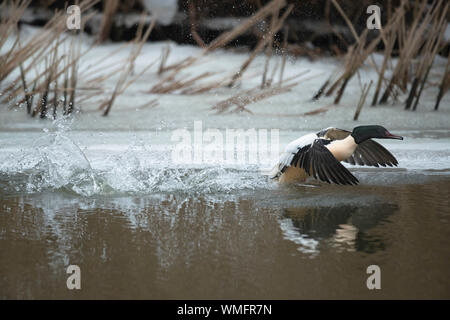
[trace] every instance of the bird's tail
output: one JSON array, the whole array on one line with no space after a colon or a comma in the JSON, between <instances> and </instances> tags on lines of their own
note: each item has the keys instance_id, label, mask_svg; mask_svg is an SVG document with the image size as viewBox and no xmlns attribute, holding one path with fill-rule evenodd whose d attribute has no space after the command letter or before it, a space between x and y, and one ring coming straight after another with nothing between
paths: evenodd
<instances>
[{"instance_id":1,"label":"bird's tail","mask_svg":"<svg viewBox=\"0 0 450 320\"><path fill-rule=\"evenodd\" d=\"M268 175L270 179L276 179L280 177L281 173L281 171L279 169L279 164L277 163L272 169L269 174L270 175Z\"/></svg>"}]
</instances>

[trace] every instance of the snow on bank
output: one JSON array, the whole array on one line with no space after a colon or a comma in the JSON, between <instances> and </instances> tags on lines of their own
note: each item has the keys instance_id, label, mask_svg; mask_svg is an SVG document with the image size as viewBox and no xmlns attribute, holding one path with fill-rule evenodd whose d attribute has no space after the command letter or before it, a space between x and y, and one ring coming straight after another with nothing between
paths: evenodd
<instances>
[{"instance_id":1,"label":"snow on bank","mask_svg":"<svg viewBox=\"0 0 450 320\"><path fill-rule=\"evenodd\" d=\"M202 120L206 126L220 128L234 127L249 128L278 128L284 130L299 130L318 129L330 126L349 128L360 124L377 123L393 129L413 130L434 129L450 129L450 95L445 96L438 112L432 111L438 90L436 86L425 89L416 112L404 112L402 102L407 97L399 96L399 103L392 105L369 107L374 87L373 85L358 122L352 120L363 84L377 79L377 74L371 66L367 65L360 70L360 76L354 76L348 86L340 104L336 106L332 105L333 97L312 102L311 98L333 71L343 65L343 58L323 58L313 61L303 58L289 58L284 73L284 79L309 71L300 78L301 82L288 93L263 100L248 106L254 114L245 113L216 115L209 109L216 103L238 93L242 90L253 88L260 84L265 57L258 56L245 74L242 83L236 88L223 88L203 94L193 95L170 94L162 95L149 94L149 89L161 79L157 76L158 62L124 92L116 101L109 116L105 118L95 111L101 99L110 96L120 74L110 78L105 82L105 96L96 97L79 105L83 112L76 116L77 120L72 129L133 130L151 130L159 128L171 129L191 127L194 120ZM200 59L193 66L183 70L177 76L189 75L194 76L206 72L215 72L216 76L203 81L211 81L236 72L248 56L246 53L237 53L230 50L217 50ZM191 46L162 42L145 44L142 51L135 64L135 75L152 61L159 59L163 48L169 45L171 50L167 64L175 63L187 57L201 55L201 49ZM80 74L85 74L94 67L125 64L130 48L124 48L116 54L112 55L122 44L110 44L93 47L81 61ZM0 130L22 130L39 129L50 125L50 121L30 119L23 110L7 112L6 106L1 105ZM438 57L430 76L431 81L438 82L446 62L444 58ZM159 107L148 109L137 109L152 98L158 98ZM303 114L329 105L329 110L325 113L309 116ZM25 28L24 32L30 36L40 30L35 28ZM270 65L271 69L280 61L280 57L274 57ZM84 49L88 48L92 39L84 37L85 42ZM383 56L375 54L375 61L380 62ZM79 86L83 87L83 79L81 75Z\"/></svg>"}]
</instances>

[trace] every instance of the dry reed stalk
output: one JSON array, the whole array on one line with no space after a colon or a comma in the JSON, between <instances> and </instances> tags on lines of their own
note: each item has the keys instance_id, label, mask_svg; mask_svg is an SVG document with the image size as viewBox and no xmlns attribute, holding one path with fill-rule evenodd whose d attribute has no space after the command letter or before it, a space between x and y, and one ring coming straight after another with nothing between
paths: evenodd
<instances>
[{"instance_id":1,"label":"dry reed stalk","mask_svg":"<svg viewBox=\"0 0 450 320\"><path fill-rule=\"evenodd\" d=\"M420 49L426 40L425 35L426 29L432 19L435 15L436 11L426 9L426 1L424 0L419 7L412 24L409 29L405 29L405 16L402 17L402 26L399 30L399 55L398 62L392 73L391 78L379 102L381 104L385 104L392 93L393 88L396 87L405 93L409 77L409 68L413 60L418 54Z\"/></svg>"},{"instance_id":2,"label":"dry reed stalk","mask_svg":"<svg viewBox=\"0 0 450 320\"><path fill-rule=\"evenodd\" d=\"M188 57L179 62L172 65L164 68L163 72L170 70L173 70L168 75L163 78L151 88L148 92L151 93L163 93L161 92L169 93L175 90L183 89L183 85L179 86L181 85L183 79L179 80L176 80L176 76L181 72L181 70L185 69L197 62L201 56L194 57ZM190 85L193 83L185 83ZM188 77L186 76L183 78L185 79Z\"/></svg>"},{"instance_id":3,"label":"dry reed stalk","mask_svg":"<svg viewBox=\"0 0 450 320\"><path fill-rule=\"evenodd\" d=\"M121 94L131 85L153 66L156 62L155 60L154 62L152 62L144 68L142 69L140 73L136 75L126 83L125 83L119 88L115 94L115 96L117 96ZM93 88L92 87L88 88L78 87L78 89L84 89L90 91L94 90L94 92L83 97L79 100L79 103L84 102L92 98L104 93L104 91L101 87ZM106 106L109 102L109 100L98 103L101 106L97 109L101 109L100 110ZM102 81L106 79L107 78L103 78ZM92 79L88 81L89 82L93 81L92 80ZM123 70L123 67L121 67L121 70Z\"/></svg>"},{"instance_id":4,"label":"dry reed stalk","mask_svg":"<svg viewBox=\"0 0 450 320\"><path fill-rule=\"evenodd\" d=\"M99 74L94 77L90 78L81 74L80 75L82 77L87 80L84 81L86 85L93 84L97 84L101 83L119 73L124 70L123 69L123 65L119 65L117 66L116 63L113 64L109 67L114 66L115 68L107 73L105 73ZM100 71L104 71L108 68L103 69L105 70L100 70L96 73L100 73ZM126 63L127 59L123 62Z\"/></svg>"},{"instance_id":5,"label":"dry reed stalk","mask_svg":"<svg viewBox=\"0 0 450 320\"><path fill-rule=\"evenodd\" d=\"M150 91L151 93L160 94L165 94L174 92L183 88L188 88L192 86L196 81L218 74L216 73L208 72L204 72L197 76L195 76L190 78L186 76L180 80L173 81L172 83L167 86L162 86L154 88Z\"/></svg>"},{"instance_id":6,"label":"dry reed stalk","mask_svg":"<svg viewBox=\"0 0 450 320\"><path fill-rule=\"evenodd\" d=\"M211 43L205 50L207 52L214 50L218 48L223 47L240 35L245 32L256 24L264 19L278 8L284 7L286 4L286 0L272 0L250 17L244 20L243 23L237 26L231 30L222 34Z\"/></svg>"},{"instance_id":7,"label":"dry reed stalk","mask_svg":"<svg viewBox=\"0 0 450 320\"><path fill-rule=\"evenodd\" d=\"M330 0L339 12L345 21L351 31L352 34L355 39L356 42L359 42L360 40L358 35L353 25L350 20L345 13L336 0Z\"/></svg>"},{"instance_id":8,"label":"dry reed stalk","mask_svg":"<svg viewBox=\"0 0 450 320\"><path fill-rule=\"evenodd\" d=\"M58 87L58 77L55 77L54 81L55 83L53 94L53 119L56 119L57 113L57 108L59 104L59 100L58 98L59 94ZM58 55L59 39L58 37L55 47L55 53L54 58L52 63L53 69L52 73L55 74L57 73L58 65L54 62L56 62Z\"/></svg>"},{"instance_id":9,"label":"dry reed stalk","mask_svg":"<svg viewBox=\"0 0 450 320\"><path fill-rule=\"evenodd\" d=\"M324 113L328 111L328 110L334 106L334 104L329 104L329 105L322 107L319 108L308 112L306 112L300 115L306 116L310 116Z\"/></svg>"},{"instance_id":10,"label":"dry reed stalk","mask_svg":"<svg viewBox=\"0 0 450 320\"><path fill-rule=\"evenodd\" d=\"M391 25L386 29L381 25L380 26L381 38L384 44L384 53L382 65L380 70L378 70L377 65L371 55L372 59L373 67L377 70L378 78L376 86L374 95L372 101L372 106L376 105L383 82L386 82L385 75L384 77L386 71L392 63L391 57L394 46L397 39L397 31L401 22L400 16L404 14L403 11L406 4L405 0L402 0L399 11L396 11L395 16L391 21L392 14L391 9L391 2L388 3L388 14L387 12L388 20L393 22L387 23Z\"/></svg>"},{"instance_id":11,"label":"dry reed stalk","mask_svg":"<svg viewBox=\"0 0 450 320\"><path fill-rule=\"evenodd\" d=\"M314 95L312 98L313 102L314 100L318 100L326 91L326 90L330 83L334 83L333 81L335 80L338 74L338 70L335 70L328 78L324 83Z\"/></svg>"},{"instance_id":12,"label":"dry reed stalk","mask_svg":"<svg viewBox=\"0 0 450 320\"><path fill-rule=\"evenodd\" d=\"M312 100L318 100L322 95L323 94L330 83L331 81L331 77L333 76L330 76L319 89L314 95L312 98Z\"/></svg>"},{"instance_id":13,"label":"dry reed stalk","mask_svg":"<svg viewBox=\"0 0 450 320\"><path fill-rule=\"evenodd\" d=\"M21 1L13 2L11 7L9 9L7 14L1 15L0 26L0 50L2 49L6 42L13 33L17 31L17 36L15 41L12 47L4 54L0 56L0 84L12 70L10 65L12 62L10 58L15 55L15 49L17 44L18 46L20 39L20 34L18 30L18 23L25 10L32 1L28 0L26 1ZM4 1L0 6L1 12L7 11L7 1ZM15 57L13 57L13 61L15 61ZM19 65L24 61L20 61Z\"/></svg>"},{"instance_id":14,"label":"dry reed stalk","mask_svg":"<svg viewBox=\"0 0 450 320\"><path fill-rule=\"evenodd\" d=\"M269 67L270 60L272 55L273 45L273 36L272 38L269 42L266 49L266 59L263 72L262 74L261 89L262 89L267 86L269 86L267 78L267 74Z\"/></svg>"},{"instance_id":15,"label":"dry reed stalk","mask_svg":"<svg viewBox=\"0 0 450 320\"><path fill-rule=\"evenodd\" d=\"M266 81L266 87L270 87L274 81L275 74L276 74L279 68L280 63L278 59L275 63L275 65L272 70L272 71L269 77Z\"/></svg>"},{"instance_id":16,"label":"dry reed stalk","mask_svg":"<svg viewBox=\"0 0 450 320\"><path fill-rule=\"evenodd\" d=\"M107 40L110 34L114 18L115 15L118 8L119 2L119 0L104 0L103 11L103 16L100 29L98 40L101 43Z\"/></svg>"},{"instance_id":17,"label":"dry reed stalk","mask_svg":"<svg viewBox=\"0 0 450 320\"><path fill-rule=\"evenodd\" d=\"M197 32L197 22L196 5L195 0L191 0L193 1L189 1L189 18L191 27L190 31L193 38L195 40L199 47L204 48L206 48L206 45L200 36Z\"/></svg>"},{"instance_id":18,"label":"dry reed stalk","mask_svg":"<svg viewBox=\"0 0 450 320\"><path fill-rule=\"evenodd\" d=\"M67 114L67 100L68 94L69 76L69 68L67 67L69 64L69 57L67 56L66 60L65 73L64 71L63 96L63 113L64 115Z\"/></svg>"},{"instance_id":19,"label":"dry reed stalk","mask_svg":"<svg viewBox=\"0 0 450 320\"><path fill-rule=\"evenodd\" d=\"M110 99L104 102L104 104L100 105L99 109L106 108L102 116L107 116L109 113L117 96L124 91L123 87L126 86L125 82L127 78L132 72L135 61L139 55L142 49L143 45L147 40L149 36L155 25L155 20L152 21L151 25L147 28L146 32L142 35L145 15L142 15L140 23L138 27L138 31L136 37L134 41L135 42L130 54L128 62L123 71L117 83L112 95Z\"/></svg>"},{"instance_id":20,"label":"dry reed stalk","mask_svg":"<svg viewBox=\"0 0 450 320\"><path fill-rule=\"evenodd\" d=\"M46 118L47 114L48 97L50 89L50 85L52 80L53 75L52 72L53 68L49 67L48 66L49 70L48 74L47 76L45 90L42 97L40 109L40 118Z\"/></svg>"},{"instance_id":21,"label":"dry reed stalk","mask_svg":"<svg viewBox=\"0 0 450 320\"><path fill-rule=\"evenodd\" d=\"M164 60L164 64L160 70L159 74L169 71L173 70L172 71L174 72L167 77L167 79L171 78L174 74L178 73L179 71L188 67L195 63L200 57L201 56L196 56L198 57L187 57L183 59L180 61L176 62L171 65L167 66L165 66L165 62Z\"/></svg>"},{"instance_id":22,"label":"dry reed stalk","mask_svg":"<svg viewBox=\"0 0 450 320\"><path fill-rule=\"evenodd\" d=\"M71 71L69 80L70 84L70 88L65 87L65 92L68 91L70 92L70 95L68 103L64 109L64 114L71 114L75 107L75 101L77 94L78 90L77 85L79 77L79 73L78 69L79 65L79 61L81 57L93 48L92 46L82 53L81 51L82 43L82 32L79 32L78 37L77 47L76 53L74 45L75 41L73 36L70 46L70 63L68 63L68 67L71 67ZM92 18L93 14L86 16L86 20ZM64 71L63 68L60 73Z\"/></svg>"},{"instance_id":23,"label":"dry reed stalk","mask_svg":"<svg viewBox=\"0 0 450 320\"><path fill-rule=\"evenodd\" d=\"M353 120L355 121L358 120L359 116L363 106L364 106L368 93L369 92L373 82L373 80L372 79L367 87L367 83L366 85L365 83L361 93L360 99L355 112Z\"/></svg>"},{"instance_id":24,"label":"dry reed stalk","mask_svg":"<svg viewBox=\"0 0 450 320\"><path fill-rule=\"evenodd\" d=\"M5 60L0 58L1 63L0 72L0 82L6 78L12 71L19 67L19 65L37 53L42 56L44 56L47 49L52 47L51 43L53 43L54 39L66 30L66 17L65 12L57 11L54 15L44 26L41 31L29 40L25 45L18 49L14 50L14 54L9 55L10 59ZM85 0L80 3L80 9L82 13L89 8L99 0ZM21 7L19 9L15 9L15 12L22 14L25 8ZM5 27L2 22L0 29L4 29ZM16 14L11 15L16 18ZM24 70L26 74L28 70Z\"/></svg>"},{"instance_id":25,"label":"dry reed stalk","mask_svg":"<svg viewBox=\"0 0 450 320\"><path fill-rule=\"evenodd\" d=\"M141 110L147 108L153 108L159 105L158 99L151 99L151 100L133 109L137 110Z\"/></svg>"},{"instance_id":26,"label":"dry reed stalk","mask_svg":"<svg viewBox=\"0 0 450 320\"><path fill-rule=\"evenodd\" d=\"M181 91L181 94L192 95L205 93L218 88L224 86L229 82L229 78L230 77L226 76L221 79L216 81L213 81L203 85L199 84L198 83L194 89L192 86Z\"/></svg>"},{"instance_id":27,"label":"dry reed stalk","mask_svg":"<svg viewBox=\"0 0 450 320\"><path fill-rule=\"evenodd\" d=\"M287 50L288 34L289 30L287 26L284 31L284 35L282 49L282 61L280 71L279 82L279 86L281 86L283 81L283 77L286 63L287 55Z\"/></svg>"},{"instance_id":28,"label":"dry reed stalk","mask_svg":"<svg viewBox=\"0 0 450 320\"><path fill-rule=\"evenodd\" d=\"M6 55L2 55L0 73L0 81L5 79L13 71L18 67L20 71L20 75L5 89L13 96L17 96L23 92L25 101L27 105L27 112L33 116L39 113L41 118L47 117L51 99L51 95L53 95L53 116L56 116L56 110L58 106L58 96L59 92L58 81L58 77L65 72L58 70L59 66L64 57L59 57L58 50L60 43L66 39L67 35L62 36L66 29L66 12L56 11L54 15L37 34L28 40L24 45L20 45L20 34L18 34L10 52ZM30 93L27 83L26 76L32 67L44 62L45 68L44 72L36 72L36 78L32 80L33 88ZM23 13L24 8L28 5L29 1L22 1L22 6L18 8L13 6L13 13L9 16L14 18L17 23ZM99 0L87 0L82 2L78 5L83 13ZM0 34L7 35L10 25L3 18L0 27ZM33 97L39 93L40 97L36 106L32 111ZM84 22L92 16L88 14L83 16L82 21ZM0 41L3 44L6 39L2 38ZM22 85L17 87L18 79ZM28 66L23 65L25 61L28 61ZM54 83L54 87L51 91L51 83Z\"/></svg>"},{"instance_id":29,"label":"dry reed stalk","mask_svg":"<svg viewBox=\"0 0 450 320\"><path fill-rule=\"evenodd\" d=\"M173 71L163 78L148 91L151 92L154 90L158 90L168 83L175 81L175 78L178 73L182 70L189 67L190 66L196 62L200 57L201 56L196 56L198 57L188 57L179 62L169 66L163 68L162 72L163 72L171 70Z\"/></svg>"},{"instance_id":30,"label":"dry reed stalk","mask_svg":"<svg viewBox=\"0 0 450 320\"><path fill-rule=\"evenodd\" d=\"M122 89L121 88L120 94L124 92L127 88L135 82L146 72L158 61L154 61L150 63L147 66L142 69L140 73L136 75L125 84Z\"/></svg>"},{"instance_id":31,"label":"dry reed stalk","mask_svg":"<svg viewBox=\"0 0 450 320\"><path fill-rule=\"evenodd\" d=\"M237 80L239 80L255 58L273 38L274 35L280 30L282 26L284 21L293 9L293 5L290 5L283 14L280 18L276 19L276 23L270 28L268 33L260 40L255 48L247 59L242 65L237 73L233 77L230 82L228 86L231 87L234 85Z\"/></svg>"},{"instance_id":32,"label":"dry reed stalk","mask_svg":"<svg viewBox=\"0 0 450 320\"><path fill-rule=\"evenodd\" d=\"M245 111L251 113L251 111L245 108L248 105L273 96L288 92L293 87L299 83L288 84L278 87L266 88L262 90L254 89L245 91L234 96L230 99L224 104L214 106L212 109L219 109L216 113L222 113L224 112L233 105L237 107L229 112Z\"/></svg>"},{"instance_id":33,"label":"dry reed stalk","mask_svg":"<svg viewBox=\"0 0 450 320\"><path fill-rule=\"evenodd\" d=\"M160 61L160 64L158 70L158 75L160 75L165 71L167 71L167 69L165 69L165 65L170 54L170 47L168 44L166 47L162 49L162 53Z\"/></svg>"},{"instance_id":34,"label":"dry reed stalk","mask_svg":"<svg viewBox=\"0 0 450 320\"><path fill-rule=\"evenodd\" d=\"M8 11L7 5L8 5L7 1L2 2L0 8L2 12L7 11L9 12L7 14L1 15L0 26L0 49L4 45L8 38L14 31L17 25L25 10L31 2L31 0L24 1L13 1Z\"/></svg>"},{"instance_id":35,"label":"dry reed stalk","mask_svg":"<svg viewBox=\"0 0 450 320\"><path fill-rule=\"evenodd\" d=\"M21 81L22 75L19 75L9 86L4 89L3 93L9 92L9 96L14 97L19 95L23 93L25 94L23 86L18 85L19 81ZM43 78L45 78L45 76L48 72L48 69L43 70L45 71L40 72L36 72L36 76L31 82L38 81ZM24 76L26 75L28 70L33 66L29 66L25 68L22 67ZM37 90L43 89L42 88L46 85L43 84L39 85ZM33 94L37 92L28 92L28 94L32 95ZM1 102L6 103L6 98ZM23 65L23 63L22 62L20 65L19 63L19 70L21 65Z\"/></svg>"},{"instance_id":36,"label":"dry reed stalk","mask_svg":"<svg viewBox=\"0 0 450 320\"><path fill-rule=\"evenodd\" d=\"M32 58L28 65L28 67L24 68L24 74L26 74L32 67L36 65L45 57L50 53L52 45L50 41L48 45L39 49L34 53L34 57L29 56ZM18 55L24 51L28 51L31 52L34 48L28 43L23 47L20 40L20 34L18 34L16 42L20 48L14 52L14 55ZM4 92L13 91L13 94L18 94L14 90L16 84L20 79L21 75L12 80L10 85L5 88ZM10 63L17 63L17 66L12 66L11 71L12 71L18 66L24 65L24 61L20 59L16 59L15 61L10 61ZM4 76L6 77L9 75L7 74ZM40 75L45 73L46 71Z\"/></svg>"},{"instance_id":37,"label":"dry reed stalk","mask_svg":"<svg viewBox=\"0 0 450 320\"><path fill-rule=\"evenodd\" d=\"M333 103L338 104L349 81L362 65L363 65L367 58L376 48L381 39L383 39L385 33L381 32L379 35L366 45L366 39L368 30L367 29L362 32L361 36L357 38L357 45L351 46L347 56L347 60L345 65L345 69L342 75L330 89L327 93L328 96L332 93L339 83L342 83L340 88ZM399 18L402 14L402 7L396 11L396 15L384 29L384 31L388 32L396 25ZM380 78L383 78L383 73L381 73L377 70ZM348 17L346 20L349 23ZM354 28L352 28L353 32Z\"/></svg>"},{"instance_id":38,"label":"dry reed stalk","mask_svg":"<svg viewBox=\"0 0 450 320\"><path fill-rule=\"evenodd\" d=\"M54 120L56 118L58 101L58 77L55 76L58 70L58 65L56 62L58 57L59 37L56 40L53 51L53 55L50 61L51 66L50 64L49 80L48 87L47 96L50 91L50 85L53 81L54 83L53 96L53 111L52 116ZM46 117L46 113L40 116ZM47 104L48 104L49 97L48 99L47 97Z\"/></svg>"},{"instance_id":39,"label":"dry reed stalk","mask_svg":"<svg viewBox=\"0 0 450 320\"><path fill-rule=\"evenodd\" d=\"M77 75L78 68L77 67L77 61L79 58L79 51L78 53L75 57L71 57L72 60L70 77L69 82L70 80L70 86L73 90L70 90L70 95L67 109L66 110L66 114L70 114L73 112L75 105L76 87L78 78ZM74 39L72 39L71 46L70 45L71 56L74 52ZM80 42L79 45L81 45Z\"/></svg>"},{"instance_id":40,"label":"dry reed stalk","mask_svg":"<svg viewBox=\"0 0 450 320\"><path fill-rule=\"evenodd\" d=\"M391 31L386 35L387 39L385 43L385 47L383 60L376 86L376 87L372 102L372 106L375 106L378 100L379 93L384 79L384 75L388 66L390 59L391 61L392 50L393 50L396 39L396 33Z\"/></svg>"},{"instance_id":41,"label":"dry reed stalk","mask_svg":"<svg viewBox=\"0 0 450 320\"><path fill-rule=\"evenodd\" d=\"M423 73L425 65L428 64L429 55L430 46L432 42L433 41L429 41L433 37L429 37L425 42L421 51L419 54L422 54L422 58L419 62L415 68L414 80L413 80L411 88L407 99L405 105L405 110L410 109L412 103L415 97L417 89L419 85L420 79Z\"/></svg>"},{"instance_id":42,"label":"dry reed stalk","mask_svg":"<svg viewBox=\"0 0 450 320\"><path fill-rule=\"evenodd\" d=\"M266 51L266 61L264 67L263 75L262 78L261 89L262 89L267 85L266 81L267 74L269 67L269 63L272 55L274 38L275 34L274 32L269 32L269 40L267 44ZM277 7L271 16L270 29L268 30L274 30L278 20L279 12L281 8Z\"/></svg>"},{"instance_id":43,"label":"dry reed stalk","mask_svg":"<svg viewBox=\"0 0 450 320\"><path fill-rule=\"evenodd\" d=\"M420 98L437 53L440 48L447 25L447 20L446 18L449 6L448 2L447 5L442 9L439 5L435 6L441 11L441 17L437 16L431 28L431 33L428 37L427 42L423 48L421 54L423 58L416 74L416 79L419 79L420 85L417 86L419 91L418 91L417 95L415 91L411 90L412 94L415 98L414 105L412 106L412 110L415 111L419 102ZM411 104L406 104L404 109L409 109L411 106Z\"/></svg>"},{"instance_id":44,"label":"dry reed stalk","mask_svg":"<svg viewBox=\"0 0 450 320\"><path fill-rule=\"evenodd\" d=\"M231 112L244 111L249 113L253 113L251 111L245 108L248 105L262 100L270 97L288 92L294 87L306 79L298 81L293 81L308 72L309 70L306 71L289 78L285 80L285 84L280 86L265 88L261 90L256 87L248 90L244 90L236 94L231 97L217 103L210 108L216 111L217 114L223 113L227 111ZM235 105L235 109L230 111L230 108Z\"/></svg>"},{"instance_id":45,"label":"dry reed stalk","mask_svg":"<svg viewBox=\"0 0 450 320\"><path fill-rule=\"evenodd\" d=\"M216 49L224 46L260 21L264 19L272 13L275 8L283 8L286 4L285 0L273 0L263 7L262 7L253 15L247 19L241 24L232 29L231 31L225 32L218 37L207 46L199 56L185 58L181 61L169 66L165 66L168 54L163 53L158 74L171 70L172 72L162 79L149 90L149 92L159 92L163 91L167 93L176 90L183 89L182 81L174 79L181 70L188 68L209 52ZM184 91L190 93L199 92L204 92L210 89L216 88L220 85L222 85L222 81L216 81L206 85L204 85L197 89L193 88L184 88ZM266 43L260 47L258 52L262 50ZM282 24L280 22L277 26L278 31ZM284 20L288 13L287 13L281 18ZM184 84L193 85L193 83L189 82ZM293 9L290 7L289 12ZM242 75L239 75L236 79Z\"/></svg>"},{"instance_id":46,"label":"dry reed stalk","mask_svg":"<svg viewBox=\"0 0 450 320\"><path fill-rule=\"evenodd\" d=\"M365 50L364 46L366 39L367 34L366 29L362 34L353 50L350 50L350 54L346 57L348 58L342 80L342 84L335 98L334 103L337 104L339 103L349 81L357 71L362 64L364 63L365 59L368 55L378 43L378 37L376 41L375 39Z\"/></svg>"},{"instance_id":47,"label":"dry reed stalk","mask_svg":"<svg viewBox=\"0 0 450 320\"><path fill-rule=\"evenodd\" d=\"M80 72L80 77L87 78L88 78L93 74L97 74L101 71L104 71L112 67L116 67L116 69L121 70L121 67L117 67L116 62L112 63L108 66L106 66L102 65L102 63L105 59L110 58L118 53L125 48L129 46L133 43L133 40L124 43L120 45L115 49L100 57L96 60L92 61L88 68L87 69ZM89 51L97 45L93 44L87 51ZM95 68L90 69L91 64ZM100 80L101 78L102 77L98 77ZM111 73L114 74L116 73Z\"/></svg>"},{"instance_id":48,"label":"dry reed stalk","mask_svg":"<svg viewBox=\"0 0 450 320\"><path fill-rule=\"evenodd\" d=\"M27 107L27 113L30 114L31 112L31 97L29 93L28 94L28 89L24 72L22 64L20 64L21 79L22 79L23 90L25 94L25 99Z\"/></svg>"},{"instance_id":49,"label":"dry reed stalk","mask_svg":"<svg viewBox=\"0 0 450 320\"><path fill-rule=\"evenodd\" d=\"M344 67L341 73L333 83L332 81L333 75L326 81L315 95L314 94L313 100L317 99L325 92L326 96L332 95L337 88L339 88L334 101L335 105L339 103L342 97L347 85L350 80L376 48L381 39L385 40L385 34L391 31L398 22L403 13L403 8L401 7L397 10L390 22L385 27L381 33L371 41L367 42L367 29L362 32L360 36L358 36L352 24L339 5L335 0L331 0L341 14L351 30L353 35L356 39L356 43L350 46L346 55ZM381 71L377 70L379 78L383 79L384 70L383 67Z\"/></svg>"},{"instance_id":50,"label":"dry reed stalk","mask_svg":"<svg viewBox=\"0 0 450 320\"><path fill-rule=\"evenodd\" d=\"M55 72L52 78L56 79L68 71L69 74L72 67L73 69L73 65L78 61L80 57L73 59L70 57L75 57L74 53L67 56L63 55L57 59L55 64L46 68L40 73L36 71L36 75L34 81L36 84L35 89L28 93L32 95L41 92L46 87L46 83L45 79L42 83L38 84L41 78L46 78L46 76L51 70L49 69L54 67L54 65L59 65L59 63L65 59L69 58L67 63L61 70L55 69ZM20 94L22 89L24 88L20 87L16 89L13 93ZM74 88L68 89L70 92ZM14 90L14 88L13 88L9 90ZM81 56L82 54L78 55Z\"/></svg>"},{"instance_id":51,"label":"dry reed stalk","mask_svg":"<svg viewBox=\"0 0 450 320\"><path fill-rule=\"evenodd\" d=\"M445 70L440 84L439 89L438 97L437 97L435 105L434 110L438 110L441 101L446 92L450 89L450 56L449 54Z\"/></svg>"},{"instance_id":52,"label":"dry reed stalk","mask_svg":"<svg viewBox=\"0 0 450 320\"><path fill-rule=\"evenodd\" d=\"M93 92L81 95L78 99L77 97L78 104L82 105L81 104L81 103L85 102L94 97L98 97L100 95L104 93L103 89L97 89L93 91ZM69 91L73 90L71 88L67 88L68 92ZM77 90L80 91L80 87L78 87Z\"/></svg>"}]
</instances>

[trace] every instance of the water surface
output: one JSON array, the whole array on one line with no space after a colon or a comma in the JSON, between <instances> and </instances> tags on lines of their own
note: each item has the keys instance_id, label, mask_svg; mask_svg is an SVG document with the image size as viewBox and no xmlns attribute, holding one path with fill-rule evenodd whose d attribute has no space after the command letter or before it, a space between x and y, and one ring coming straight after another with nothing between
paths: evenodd
<instances>
[{"instance_id":1,"label":"water surface","mask_svg":"<svg viewBox=\"0 0 450 320\"><path fill-rule=\"evenodd\" d=\"M409 138L402 144L387 144L400 161L400 168L351 168L361 182L360 186L348 187L313 184L281 187L270 181L255 167L250 165L222 166L205 164L197 166L181 167L170 164L166 136L143 132L137 134L86 132L5 132L1 133L0 202L0 297L4 299L77 298L187 299L246 298L286 299L383 298L450 298L450 187L448 139L405 133ZM67 265L78 265L81 269L81 290L67 290ZM381 290L367 290L367 267L374 264L381 268ZM293 132L282 136L280 145L301 134Z\"/></svg>"}]
</instances>

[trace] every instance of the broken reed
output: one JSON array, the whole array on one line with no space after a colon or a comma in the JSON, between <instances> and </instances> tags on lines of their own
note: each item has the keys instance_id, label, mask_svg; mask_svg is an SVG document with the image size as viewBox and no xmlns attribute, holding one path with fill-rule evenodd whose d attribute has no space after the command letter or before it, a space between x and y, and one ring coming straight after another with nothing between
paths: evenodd
<instances>
[{"instance_id":1,"label":"broken reed","mask_svg":"<svg viewBox=\"0 0 450 320\"><path fill-rule=\"evenodd\" d=\"M218 114L227 112L231 113L236 112L242 112L244 111L253 114L250 110L246 108L249 105L268 98L281 94L289 92L293 88L301 82L309 79L296 80L300 77L304 75L310 71L307 70L284 80L284 84L280 82L272 87L266 87L262 89L259 86L248 90L242 90L235 95L217 103L210 108Z\"/></svg>"},{"instance_id":2,"label":"broken reed","mask_svg":"<svg viewBox=\"0 0 450 320\"><path fill-rule=\"evenodd\" d=\"M439 51L443 46L443 37L447 24L447 16L449 5L445 0L435 0L429 6L425 0L410 2L403 0L395 12L390 14L390 18L380 30L378 36L371 40L367 41L368 28L358 36L354 27L341 8L336 0L331 1L344 18L348 25L355 39L355 44L349 47L346 55L344 67L337 75L333 74L322 86L312 99L318 99L324 94L329 97L337 90L334 103L338 104L344 93L346 86L350 80L366 62L369 57L378 74L372 105L385 104L390 99L397 100L398 92L408 93L405 103L405 109L416 110L435 58ZM442 97L449 88L448 69L448 65L442 79L436 104L436 111ZM372 54L382 40L384 48L383 61L380 68L375 64ZM398 57L394 67L388 79L385 73L393 63L392 58L394 50ZM412 22L408 24L406 19L408 12L413 14Z\"/></svg>"}]
</instances>

